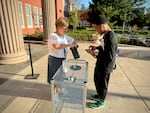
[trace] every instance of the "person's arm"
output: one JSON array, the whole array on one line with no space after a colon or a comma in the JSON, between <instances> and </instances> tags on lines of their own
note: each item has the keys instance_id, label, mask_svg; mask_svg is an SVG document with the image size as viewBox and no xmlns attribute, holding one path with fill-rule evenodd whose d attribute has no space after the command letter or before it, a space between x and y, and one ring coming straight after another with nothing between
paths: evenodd
<instances>
[{"instance_id":1,"label":"person's arm","mask_svg":"<svg viewBox=\"0 0 150 113\"><path fill-rule=\"evenodd\" d=\"M78 46L78 45L76 41L74 40L72 44L74 44L77 48Z\"/></svg>"},{"instance_id":2,"label":"person's arm","mask_svg":"<svg viewBox=\"0 0 150 113\"><path fill-rule=\"evenodd\" d=\"M101 64L104 65L105 69L110 71L112 69L116 55L115 52L116 45L117 41L116 43L116 38L114 34L113 35L112 33L108 35L110 36L105 38L107 38L107 40L104 47L104 51L102 57L103 60L102 60Z\"/></svg>"},{"instance_id":3,"label":"person's arm","mask_svg":"<svg viewBox=\"0 0 150 113\"><path fill-rule=\"evenodd\" d=\"M53 43L52 46L56 49L61 49L69 47L72 48L73 47L77 47L77 42L71 37L67 35L64 36L68 43L69 44L63 44Z\"/></svg>"},{"instance_id":4,"label":"person's arm","mask_svg":"<svg viewBox=\"0 0 150 113\"><path fill-rule=\"evenodd\" d=\"M71 44L75 45L71 47L78 47L78 45L76 41L77 40L75 40L71 37L67 35L65 35L66 38L68 43Z\"/></svg>"},{"instance_id":5,"label":"person's arm","mask_svg":"<svg viewBox=\"0 0 150 113\"><path fill-rule=\"evenodd\" d=\"M97 49L99 50L100 47L103 48L100 46L94 46L90 45L88 49L86 49L87 53L88 53L94 57L95 59L96 57L96 55L94 51Z\"/></svg>"},{"instance_id":6,"label":"person's arm","mask_svg":"<svg viewBox=\"0 0 150 113\"><path fill-rule=\"evenodd\" d=\"M71 44L59 44L53 43L52 46L56 49L61 49L69 47L72 48L70 47L75 47L77 45L73 43Z\"/></svg>"}]
</instances>

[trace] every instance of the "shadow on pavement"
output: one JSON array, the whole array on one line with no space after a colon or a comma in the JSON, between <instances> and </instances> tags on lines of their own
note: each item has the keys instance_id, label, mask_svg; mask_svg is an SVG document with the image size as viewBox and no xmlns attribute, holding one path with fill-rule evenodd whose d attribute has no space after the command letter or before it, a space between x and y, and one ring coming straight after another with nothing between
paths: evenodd
<instances>
[{"instance_id":1,"label":"shadow on pavement","mask_svg":"<svg viewBox=\"0 0 150 113\"><path fill-rule=\"evenodd\" d=\"M48 100L52 99L49 97L51 97L50 94L50 86L48 84L36 83L32 81L32 82L25 81L11 80L7 80L7 82L6 82L1 85L0 86L0 95L12 96L19 97L26 97L39 99Z\"/></svg>"},{"instance_id":2,"label":"shadow on pavement","mask_svg":"<svg viewBox=\"0 0 150 113\"><path fill-rule=\"evenodd\" d=\"M8 80L9 79L4 78L0 78L0 85L4 83L4 82Z\"/></svg>"},{"instance_id":3,"label":"shadow on pavement","mask_svg":"<svg viewBox=\"0 0 150 113\"><path fill-rule=\"evenodd\" d=\"M0 75L9 75L7 76L11 75L24 76L24 75L14 73L6 72L0 72Z\"/></svg>"},{"instance_id":4,"label":"shadow on pavement","mask_svg":"<svg viewBox=\"0 0 150 113\"><path fill-rule=\"evenodd\" d=\"M112 92L108 92L108 96L114 96L124 98L137 99L141 99L142 97L142 99L146 100L150 100L150 97L141 96L141 98L139 96L126 94L118 93Z\"/></svg>"},{"instance_id":5,"label":"shadow on pavement","mask_svg":"<svg viewBox=\"0 0 150 113\"><path fill-rule=\"evenodd\" d=\"M140 60L148 60L149 62L150 58L150 53L149 55L150 52L150 51L148 51L144 50L146 51L142 50L144 51L130 50L126 51L128 50L120 50L119 56L122 57L126 57Z\"/></svg>"},{"instance_id":6,"label":"shadow on pavement","mask_svg":"<svg viewBox=\"0 0 150 113\"><path fill-rule=\"evenodd\" d=\"M125 94L122 93L112 92L107 91L109 92L108 93L107 96L111 97L110 98L115 96L116 97L126 98L135 99L139 99L143 98L142 99L146 100L150 100L150 97L141 96L141 98L140 97L136 95L131 95L123 93ZM96 94L96 91L92 90L88 90L87 93L87 99L91 99L88 97L92 94ZM106 98L107 98L108 97L106 97Z\"/></svg>"}]
</instances>

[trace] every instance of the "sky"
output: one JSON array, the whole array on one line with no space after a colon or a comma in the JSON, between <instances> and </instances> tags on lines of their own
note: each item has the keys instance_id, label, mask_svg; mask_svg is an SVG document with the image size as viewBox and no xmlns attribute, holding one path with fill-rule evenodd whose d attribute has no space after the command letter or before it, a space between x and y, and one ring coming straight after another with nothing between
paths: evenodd
<instances>
[{"instance_id":1,"label":"sky","mask_svg":"<svg viewBox=\"0 0 150 113\"><path fill-rule=\"evenodd\" d=\"M89 5L89 2L92 0L82 0L82 3L80 4L84 4L84 5L87 9ZM148 1L144 4L147 9L149 7L150 9L150 0L145 0Z\"/></svg>"},{"instance_id":2,"label":"sky","mask_svg":"<svg viewBox=\"0 0 150 113\"><path fill-rule=\"evenodd\" d=\"M80 4L84 4L84 5L87 9L89 5L89 2L92 0L82 0L82 3Z\"/></svg>"},{"instance_id":3,"label":"sky","mask_svg":"<svg viewBox=\"0 0 150 113\"><path fill-rule=\"evenodd\" d=\"M150 0L145 0L148 1L144 4L146 8L150 8Z\"/></svg>"}]
</instances>

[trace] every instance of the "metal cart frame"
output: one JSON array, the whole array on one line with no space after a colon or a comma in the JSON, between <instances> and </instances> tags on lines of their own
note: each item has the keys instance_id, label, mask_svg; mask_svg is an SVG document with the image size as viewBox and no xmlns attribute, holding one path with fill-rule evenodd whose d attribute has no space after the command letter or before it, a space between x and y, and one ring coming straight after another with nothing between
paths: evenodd
<instances>
[{"instance_id":1,"label":"metal cart frame","mask_svg":"<svg viewBox=\"0 0 150 113\"><path fill-rule=\"evenodd\" d=\"M61 66L52 78L51 81L51 94L52 106L51 104L52 113L85 113L86 103L87 88L88 74L88 62L84 60L74 59L67 59L65 65ZM68 69L64 71L64 68Z\"/></svg>"}]
</instances>

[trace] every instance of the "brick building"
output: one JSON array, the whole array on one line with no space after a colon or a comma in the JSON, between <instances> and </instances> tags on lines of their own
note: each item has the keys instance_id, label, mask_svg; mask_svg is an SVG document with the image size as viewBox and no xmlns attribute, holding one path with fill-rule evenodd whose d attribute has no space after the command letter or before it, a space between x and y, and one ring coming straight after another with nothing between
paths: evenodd
<instances>
[{"instance_id":1,"label":"brick building","mask_svg":"<svg viewBox=\"0 0 150 113\"><path fill-rule=\"evenodd\" d=\"M42 5L41 0L18 0L19 14L20 15L22 31L23 35L29 34L33 34L39 32L43 32L43 22L42 9ZM72 10L72 8L73 4L69 1L71 0L55 0L55 4L56 4L55 8L56 12L56 18L58 18L62 16L68 16L68 11Z\"/></svg>"},{"instance_id":2,"label":"brick building","mask_svg":"<svg viewBox=\"0 0 150 113\"><path fill-rule=\"evenodd\" d=\"M41 0L36 0L36 2L33 0L18 0L19 13L21 22L22 31L23 35L28 34L32 34L38 32L43 32L43 22L42 15Z\"/></svg>"},{"instance_id":3,"label":"brick building","mask_svg":"<svg viewBox=\"0 0 150 113\"><path fill-rule=\"evenodd\" d=\"M43 32L44 30L44 37L43 42L45 43L47 40L49 34L55 31L55 19L61 16L64 16L64 11L66 4L68 4L71 2L66 2L69 0L0 0L0 7L1 5L0 12L1 17L0 19L1 23L0 30L1 28L0 45L0 64L12 64L19 63L25 61L29 59L29 57L25 49L23 37L23 35L32 34L36 33L37 32Z\"/></svg>"}]
</instances>

